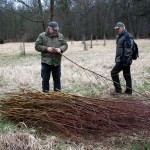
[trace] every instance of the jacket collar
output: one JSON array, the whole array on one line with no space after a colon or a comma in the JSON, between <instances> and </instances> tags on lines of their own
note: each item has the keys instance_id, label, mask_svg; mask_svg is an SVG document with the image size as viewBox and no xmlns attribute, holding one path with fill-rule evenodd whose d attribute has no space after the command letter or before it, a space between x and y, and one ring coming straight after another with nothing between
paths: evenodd
<instances>
[{"instance_id":1,"label":"jacket collar","mask_svg":"<svg viewBox=\"0 0 150 150\"><path fill-rule=\"evenodd\" d=\"M50 37L51 38L58 37L58 32L57 35L53 35L50 33L49 33L48 29L47 30L46 28L45 35Z\"/></svg>"},{"instance_id":2,"label":"jacket collar","mask_svg":"<svg viewBox=\"0 0 150 150\"><path fill-rule=\"evenodd\" d=\"M122 30L124 31L120 33L119 36L120 36L124 35L127 31L127 29L124 29L126 30Z\"/></svg>"}]
</instances>

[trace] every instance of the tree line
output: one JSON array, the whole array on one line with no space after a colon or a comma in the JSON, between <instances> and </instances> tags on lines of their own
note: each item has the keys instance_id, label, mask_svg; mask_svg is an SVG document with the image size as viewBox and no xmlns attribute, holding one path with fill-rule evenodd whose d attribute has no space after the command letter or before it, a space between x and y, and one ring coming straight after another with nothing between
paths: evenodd
<instances>
[{"instance_id":1,"label":"tree line","mask_svg":"<svg viewBox=\"0 0 150 150\"><path fill-rule=\"evenodd\" d=\"M150 21L150 0L0 0L0 39L7 41L24 41L29 42L33 41L37 38L38 34L46 30L48 22L53 20L57 21L60 26L60 30L65 36L67 38L71 40L82 40L84 36L86 40L92 39L102 39L105 37L108 39L114 38L115 34L113 30L113 26L119 21L124 22L127 28L134 38L150 38L150 27L149 29Z\"/></svg>"}]
</instances>

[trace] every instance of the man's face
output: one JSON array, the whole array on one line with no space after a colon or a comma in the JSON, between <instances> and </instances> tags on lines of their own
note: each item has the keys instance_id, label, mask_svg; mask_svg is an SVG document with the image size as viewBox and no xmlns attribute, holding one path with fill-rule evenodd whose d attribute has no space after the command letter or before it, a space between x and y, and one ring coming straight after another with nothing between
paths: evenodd
<instances>
[{"instance_id":1,"label":"man's face","mask_svg":"<svg viewBox=\"0 0 150 150\"><path fill-rule=\"evenodd\" d=\"M51 27L48 27L49 32L53 35L57 35L58 31L59 30L55 30Z\"/></svg>"},{"instance_id":2,"label":"man's face","mask_svg":"<svg viewBox=\"0 0 150 150\"><path fill-rule=\"evenodd\" d=\"M116 32L119 34L123 32L125 28L126 27L118 27L120 28L116 29Z\"/></svg>"}]
</instances>

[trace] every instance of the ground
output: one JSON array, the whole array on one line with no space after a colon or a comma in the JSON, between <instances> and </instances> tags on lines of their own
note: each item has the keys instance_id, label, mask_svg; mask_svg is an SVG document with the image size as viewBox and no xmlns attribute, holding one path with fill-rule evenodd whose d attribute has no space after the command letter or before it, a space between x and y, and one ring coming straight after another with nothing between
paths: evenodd
<instances>
[{"instance_id":1,"label":"ground","mask_svg":"<svg viewBox=\"0 0 150 150\"><path fill-rule=\"evenodd\" d=\"M115 40L106 40L106 46L103 46L104 40L98 40L93 42L93 48L90 48L90 41L87 40L88 50L84 50L83 42L79 41L68 42L69 47L62 57L62 74L61 78L62 82L62 91L65 92L79 95L88 96L99 96L99 95L107 97L113 88L111 80L110 72L115 63L114 61L115 55ZM34 43L25 43L25 47L26 55L20 55L23 48L23 43L6 43L1 45L0 46L0 96L3 96L3 93L10 92L15 92L19 91L23 88L28 89L34 89L41 90L40 63L40 54L34 48ZM133 62L131 67L131 71L133 82L134 95L138 93L144 93L144 95L149 94L150 86L149 87L150 79L150 48L150 39L139 39L134 41L138 44L139 50L139 58ZM120 139L115 139L111 141L115 143L118 142L124 144L124 141ZM120 73L121 82L124 84L122 73ZM66 59L64 56L65 56L71 60ZM106 141L106 145L108 145L107 140ZM91 71L85 71L86 69ZM84 69L80 67L86 68ZM52 78L51 83L52 85Z\"/></svg>"}]
</instances>

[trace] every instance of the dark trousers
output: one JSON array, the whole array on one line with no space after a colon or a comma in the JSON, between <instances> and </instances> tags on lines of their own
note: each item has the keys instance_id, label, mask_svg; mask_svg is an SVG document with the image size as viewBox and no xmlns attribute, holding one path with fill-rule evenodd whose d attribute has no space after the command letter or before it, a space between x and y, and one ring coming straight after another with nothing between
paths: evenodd
<instances>
[{"instance_id":1,"label":"dark trousers","mask_svg":"<svg viewBox=\"0 0 150 150\"><path fill-rule=\"evenodd\" d=\"M61 84L60 80L61 74L61 67L60 65L58 66L49 65L44 63L41 63L41 70L42 84L42 88L43 92L48 92L50 90L50 86L49 83L51 74L52 72L53 81L54 85L54 89L52 90L56 91L60 91L61 89Z\"/></svg>"},{"instance_id":2,"label":"dark trousers","mask_svg":"<svg viewBox=\"0 0 150 150\"><path fill-rule=\"evenodd\" d=\"M111 75L114 85L116 92L122 92L122 89L120 83L119 76L119 72L122 71L123 71L123 75L126 82L126 88L125 93L129 93L132 94L132 82L130 70L130 64L129 66L125 66L121 63L116 63L116 65L114 67L111 71Z\"/></svg>"}]
</instances>

